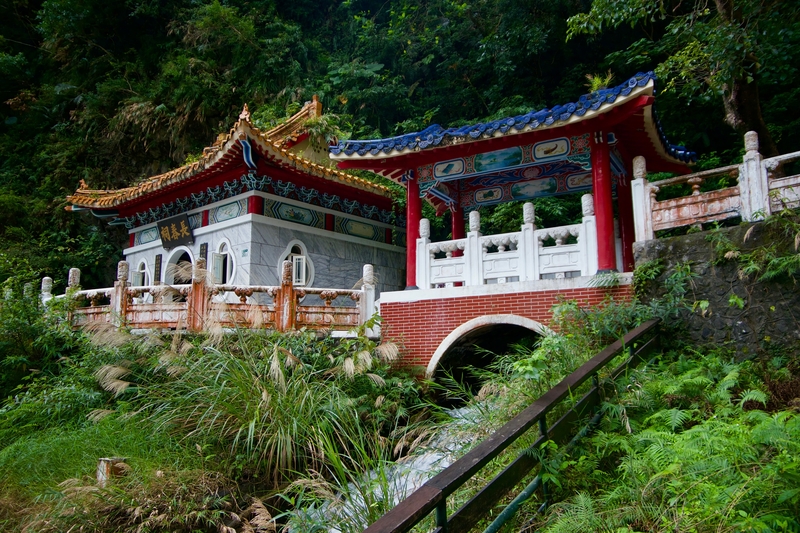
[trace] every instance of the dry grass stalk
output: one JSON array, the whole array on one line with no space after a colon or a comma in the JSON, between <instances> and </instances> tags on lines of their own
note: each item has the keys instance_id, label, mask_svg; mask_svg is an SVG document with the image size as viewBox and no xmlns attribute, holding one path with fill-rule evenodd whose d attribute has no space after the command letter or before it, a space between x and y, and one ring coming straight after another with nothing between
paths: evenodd
<instances>
[{"instance_id":1,"label":"dry grass stalk","mask_svg":"<svg viewBox=\"0 0 800 533\"><path fill-rule=\"evenodd\" d=\"M366 349L356 354L356 367L359 373L372 368L372 364L373 362L371 354Z\"/></svg>"},{"instance_id":2,"label":"dry grass stalk","mask_svg":"<svg viewBox=\"0 0 800 533\"><path fill-rule=\"evenodd\" d=\"M92 422L96 423L110 415L115 413L115 410L103 409L94 409L87 414L87 419Z\"/></svg>"},{"instance_id":3,"label":"dry grass stalk","mask_svg":"<svg viewBox=\"0 0 800 533\"><path fill-rule=\"evenodd\" d=\"M128 367L131 363L128 361L121 361L116 365L104 365L95 372L95 376L101 388L118 396L125 392L131 384L130 382L118 379L127 375L131 372Z\"/></svg>"},{"instance_id":4,"label":"dry grass stalk","mask_svg":"<svg viewBox=\"0 0 800 533\"><path fill-rule=\"evenodd\" d=\"M90 333L90 340L95 346L106 347L120 347L131 341L132 335L124 330L110 323L106 322L95 321L84 326L83 330Z\"/></svg>"},{"instance_id":5,"label":"dry grass stalk","mask_svg":"<svg viewBox=\"0 0 800 533\"><path fill-rule=\"evenodd\" d=\"M393 362L398 358L399 354L399 349L398 345L392 342L383 342L375 348L376 354L384 361L389 362Z\"/></svg>"},{"instance_id":6,"label":"dry grass stalk","mask_svg":"<svg viewBox=\"0 0 800 533\"><path fill-rule=\"evenodd\" d=\"M276 384L276 388L282 393L286 393L286 382L281 363L278 354L278 350L275 348L270 363L269 375L271 380Z\"/></svg>"},{"instance_id":7,"label":"dry grass stalk","mask_svg":"<svg viewBox=\"0 0 800 533\"><path fill-rule=\"evenodd\" d=\"M366 375L376 386L380 387L384 387L386 384L385 380L380 376L376 374L371 373L367 373ZM376 408L380 406L376 404Z\"/></svg>"},{"instance_id":8,"label":"dry grass stalk","mask_svg":"<svg viewBox=\"0 0 800 533\"><path fill-rule=\"evenodd\" d=\"M342 368L345 374L345 376L351 379L353 378L356 372L355 364L352 357L345 358L343 363Z\"/></svg>"}]
</instances>

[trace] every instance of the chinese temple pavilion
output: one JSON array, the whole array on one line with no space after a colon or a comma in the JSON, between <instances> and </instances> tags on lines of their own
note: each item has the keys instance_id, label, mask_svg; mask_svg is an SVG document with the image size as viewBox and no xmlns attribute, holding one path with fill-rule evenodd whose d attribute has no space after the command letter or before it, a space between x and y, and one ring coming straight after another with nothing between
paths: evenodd
<instances>
[{"instance_id":1,"label":"chinese temple pavilion","mask_svg":"<svg viewBox=\"0 0 800 533\"><path fill-rule=\"evenodd\" d=\"M593 214L596 218L596 271L632 271L634 228L631 192L632 163L635 156L644 156L649 170L685 173L695 154L667 142L661 130L654 110L655 76L650 72L637 75L617 87L605 89L580 97L578 101L495 121L448 129L434 124L422 131L384 139L343 141L329 150L341 169L368 169L404 185L407 192L407 287L417 286L417 240L420 236L421 200L426 199L436 206L439 213L449 208L453 216L452 238L464 239L464 214L492 204L582 191L592 193ZM615 209L621 243L621 260L619 264L615 247Z\"/></svg>"},{"instance_id":2,"label":"chinese temple pavilion","mask_svg":"<svg viewBox=\"0 0 800 533\"><path fill-rule=\"evenodd\" d=\"M213 145L205 149L200 160L120 190L91 190L84 182L68 200L72 211L88 210L113 224L125 225L129 232L129 247L124 250L125 260L131 265L133 285L145 285L179 282L170 266L203 258L217 283L245 285L279 285L283 260L292 261L294 286L351 287L360 280L363 264L373 264L379 273L378 290L403 288L403 229L396 227L390 189L332 168L326 153L315 150L303 125L307 120L321 115L321 106L316 97L296 114L270 131L261 131L251 123L247 106L228 133L221 134Z\"/></svg>"}]
</instances>

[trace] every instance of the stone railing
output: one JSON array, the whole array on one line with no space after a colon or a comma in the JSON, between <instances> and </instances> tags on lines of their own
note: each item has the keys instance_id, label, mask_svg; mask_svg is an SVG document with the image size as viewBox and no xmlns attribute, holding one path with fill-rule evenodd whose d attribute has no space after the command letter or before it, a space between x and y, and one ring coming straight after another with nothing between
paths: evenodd
<instances>
[{"instance_id":1,"label":"stone railing","mask_svg":"<svg viewBox=\"0 0 800 533\"><path fill-rule=\"evenodd\" d=\"M198 265L194 266L191 283L182 285L129 286L129 264L123 260L118 264L117 280L112 288L80 290L80 270L70 269L67 294L55 298L69 297L79 301L79 306L70 311L70 321L76 329L99 321L137 329L184 329L197 332L220 327L268 328L283 331L301 328L348 331L362 325L376 312L373 265L364 265L362 288L357 290L296 287L292 285L291 262L284 262L281 286L243 286L211 283L203 261L198 259ZM42 300L46 302L54 297L52 293L53 280L45 277L42 283ZM309 295L320 301L320 305L303 305L301 301ZM228 302L230 293L238 298L238 302ZM368 331L369 336L378 332Z\"/></svg>"},{"instance_id":2,"label":"stone railing","mask_svg":"<svg viewBox=\"0 0 800 533\"><path fill-rule=\"evenodd\" d=\"M523 224L519 232L484 236L480 233L480 214L476 210L469 214L469 231L466 238L440 242L430 242L430 222L422 218L420 225L420 237L417 241L417 286L422 289L551 279L594 275L597 271L597 237L592 195L588 194L582 197L583 218L580 224L538 230L534 224L534 206L530 202L523 205ZM617 238L618 256L621 251L621 244Z\"/></svg>"},{"instance_id":3,"label":"stone railing","mask_svg":"<svg viewBox=\"0 0 800 533\"><path fill-rule=\"evenodd\" d=\"M776 178L777 170L787 163L800 159L800 151L763 160L758 150L758 138L756 132L748 132L745 136L746 153L741 164L691 174L652 183L647 180L646 164L643 157L634 157L632 189L636 241L653 240L656 231L723 220L738 217L745 221L755 221L784 208L800 206L800 175ZM656 199L657 193L665 187L678 184L687 184L693 189L689 196L660 201ZM699 190L706 179L723 175L737 178L737 184L731 187L705 192Z\"/></svg>"}]
</instances>

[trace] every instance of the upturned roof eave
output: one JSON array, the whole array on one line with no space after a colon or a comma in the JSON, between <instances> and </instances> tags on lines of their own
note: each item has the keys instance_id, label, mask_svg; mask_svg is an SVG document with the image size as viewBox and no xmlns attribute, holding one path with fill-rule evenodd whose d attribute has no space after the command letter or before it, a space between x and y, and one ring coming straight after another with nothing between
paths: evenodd
<instances>
[{"instance_id":1,"label":"upturned roof eave","mask_svg":"<svg viewBox=\"0 0 800 533\"><path fill-rule=\"evenodd\" d=\"M308 160L281 147L287 133L297 131L302 118L308 118L310 112L306 108L313 105L315 111L319 109L319 104L315 99L280 126L263 133L249 121L249 112L246 106L239 119L226 134L222 134L212 146L205 149L203 157L198 161L146 179L137 185L115 190L90 189L82 179L79 189L72 195L66 197L68 210L74 207L98 210L120 209L166 192L173 186L191 182L203 174L210 175L220 171L220 162L233 152L238 151L237 141L242 140L251 140L258 146L263 154L275 165L307 174L311 176L387 198L392 198L391 190L387 187ZM290 123L289 129L282 126Z\"/></svg>"},{"instance_id":2,"label":"upturned roof eave","mask_svg":"<svg viewBox=\"0 0 800 533\"><path fill-rule=\"evenodd\" d=\"M330 158L349 167L385 169L392 166L392 159L407 159L413 155L457 146L484 142L491 139L506 138L538 132L551 131L600 118L639 96L655 96L655 75L651 72L638 74L622 85L582 96L577 102L490 122L455 128L444 129L435 124L421 131L389 138L358 141L345 141L330 149ZM655 150L667 163L685 167L695 155L690 151L669 144L660 129L651 110L646 116L648 134ZM672 155L671 150L687 155L682 159Z\"/></svg>"}]
</instances>

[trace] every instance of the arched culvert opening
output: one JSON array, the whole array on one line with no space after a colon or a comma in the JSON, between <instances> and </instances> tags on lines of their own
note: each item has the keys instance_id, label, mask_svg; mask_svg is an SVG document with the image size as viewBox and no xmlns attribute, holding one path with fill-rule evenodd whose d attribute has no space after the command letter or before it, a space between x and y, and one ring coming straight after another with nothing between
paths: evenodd
<instances>
[{"instance_id":1,"label":"arched culvert opening","mask_svg":"<svg viewBox=\"0 0 800 533\"><path fill-rule=\"evenodd\" d=\"M533 320L513 315L489 315L474 319L457 328L446 337L434 354L427 369L427 375L435 380L449 374L458 382L476 392L479 384L476 378L466 369L470 367L485 368L494 360L495 354L506 353L512 345L527 342L532 343L549 329Z\"/></svg>"}]
</instances>

